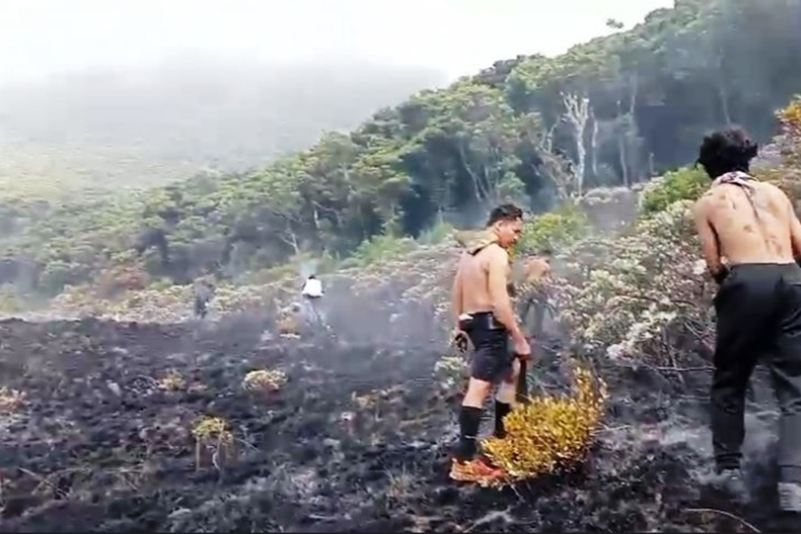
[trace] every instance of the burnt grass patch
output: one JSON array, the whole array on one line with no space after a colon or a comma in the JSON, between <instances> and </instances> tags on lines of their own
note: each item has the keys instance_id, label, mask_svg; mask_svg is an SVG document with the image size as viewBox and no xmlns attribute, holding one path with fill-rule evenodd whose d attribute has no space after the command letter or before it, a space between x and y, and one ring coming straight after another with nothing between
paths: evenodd
<instances>
[{"instance_id":1,"label":"burnt grass patch","mask_svg":"<svg viewBox=\"0 0 801 534\"><path fill-rule=\"evenodd\" d=\"M744 520L762 530L772 529L776 499L770 453L749 462L749 473L759 498L751 507L734 509L704 489L696 474L709 465L702 400L686 401L686 391L631 372L609 374L609 411L589 458L577 469L496 491L449 481L449 452L456 435L457 395L443 391L432 372L441 352L424 343L350 343L328 339L289 339L265 337L266 322L244 319L217 325L150 325L92 320L31 323L15 320L0 323L0 387L25 393L21 405L0 412L0 531L307 531L549 531L700 531L719 530L750 531ZM192 427L202 415L224 418L234 439L232 451L198 468ZM530 372L534 392L566 390L563 362L549 349ZM283 370L288 379L278 392L257 396L241 387L247 372L262 368Z\"/></svg>"}]
</instances>

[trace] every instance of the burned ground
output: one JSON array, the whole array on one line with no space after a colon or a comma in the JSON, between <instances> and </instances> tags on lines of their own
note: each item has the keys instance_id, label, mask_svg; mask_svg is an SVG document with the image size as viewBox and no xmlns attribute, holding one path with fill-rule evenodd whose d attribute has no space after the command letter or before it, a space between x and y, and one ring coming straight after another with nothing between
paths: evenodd
<instances>
[{"instance_id":1,"label":"burned ground","mask_svg":"<svg viewBox=\"0 0 801 534\"><path fill-rule=\"evenodd\" d=\"M442 389L432 371L442 351L423 341L349 343L345 340L272 338L267 320L232 318L216 325L152 325L96 321L32 323L13 321L0 322L0 387L25 393L21 402L7 404L0 413L1 531L224 531L377 531L381 530L490 531L549 530L749 530L740 520L704 508L734 512L760 529L769 528L776 497L769 489L776 476L771 471L771 412L758 413L750 423L749 473L760 498L751 509L730 510L699 483L708 462L708 440L702 406L703 380L679 384L645 372L598 370L607 375L611 395L607 417L589 461L579 471L500 491L455 484L447 479L449 448L455 438L457 395ZM196 469L193 424L203 414L225 418L235 439L232 458ZM565 365L554 350L546 350L532 373L539 391L564 391ZM253 396L240 385L247 371L262 368L283 370L289 379L278 392L266 397ZM170 376L182 379L166 387L163 379Z\"/></svg>"}]
</instances>

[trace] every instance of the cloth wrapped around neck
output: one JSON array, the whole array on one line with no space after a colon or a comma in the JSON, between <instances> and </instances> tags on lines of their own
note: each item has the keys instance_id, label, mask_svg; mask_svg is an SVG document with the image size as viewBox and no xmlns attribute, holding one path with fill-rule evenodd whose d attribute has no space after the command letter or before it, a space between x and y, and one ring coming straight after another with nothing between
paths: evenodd
<instances>
[{"instance_id":1,"label":"cloth wrapped around neck","mask_svg":"<svg viewBox=\"0 0 801 534\"><path fill-rule=\"evenodd\" d=\"M733 171L717 177L711 185L715 186L723 184L730 184L737 185L748 188L752 188L753 177L747 173L740 171Z\"/></svg>"},{"instance_id":2,"label":"cloth wrapped around neck","mask_svg":"<svg viewBox=\"0 0 801 534\"><path fill-rule=\"evenodd\" d=\"M493 243L498 244L498 239L493 231L486 229L480 230L470 230L458 232L455 237L457 243L467 251L471 255L475 255Z\"/></svg>"}]
</instances>

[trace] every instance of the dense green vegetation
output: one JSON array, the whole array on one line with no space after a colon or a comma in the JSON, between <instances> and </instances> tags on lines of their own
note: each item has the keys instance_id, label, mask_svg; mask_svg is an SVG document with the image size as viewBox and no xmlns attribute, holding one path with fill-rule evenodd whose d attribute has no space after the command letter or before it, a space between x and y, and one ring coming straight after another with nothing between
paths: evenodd
<instances>
[{"instance_id":1,"label":"dense green vegetation","mask_svg":"<svg viewBox=\"0 0 801 534\"><path fill-rule=\"evenodd\" d=\"M6 250L6 256L31 257L45 275L39 287L55 293L62 284L83 281L107 265L126 260L118 253L131 248L142 231L160 228L169 245L169 258L161 257L156 245L146 249L146 268L152 275L186 279L208 270L229 278L279 263L291 255L311 251L341 256L357 251L357 258L369 259L375 253L403 242L378 237L417 236L436 223L477 223L491 204L510 199L534 211L552 207L556 201L579 197L596 185L629 185L691 161L705 130L736 121L765 141L777 130L774 110L784 105L801 85L801 0L775 0L768 3L745 0L678 0L676 8L654 11L635 29L594 40L555 58L536 56L501 62L477 75L463 78L446 89L423 91L396 108L381 110L350 134L328 133L312 148L281 160L262 170L217 178L208 176L169 186L119 205L85 206L72 203L38 223ZM692 188L693 180L680 173L670 179ZM652 198L654 209L673 200Z\"/></svg>"},{"instance_id":2,"label":"dense green vegetation","mask_svg":"<svg viewBox=\"0 0 801 534\"><path fill-rule=\"evenodd\" d=\"M547 250L554 251L560 246L574 241L587 235L590 230L589 222L583 211L574 205L566 205L560 208L537 216L526 222L524 232L516 248L516 254L537 254Z\"/></svg>"},{"instance_id":3,"label":"dense green vegetation","mask_svg":"<svg viewBox=\"0 0 801 534\"><path fill-rule=\"evenodd\" d=\"M700 168L681 168L681 169L667 173L655 184L644 191L641 203L643 212L649 214L663 211L672 204L681 200L695 200L709 187L710 181L709 176Z\"/></svg>"}]
</instances>

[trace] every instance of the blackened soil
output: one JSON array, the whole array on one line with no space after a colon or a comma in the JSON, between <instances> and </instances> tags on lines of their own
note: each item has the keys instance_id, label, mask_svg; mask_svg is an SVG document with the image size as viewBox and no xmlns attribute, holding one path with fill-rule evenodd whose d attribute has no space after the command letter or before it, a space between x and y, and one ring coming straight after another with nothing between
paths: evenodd
<instances>
[{"instance_id":1,"label":"blackened soil","mask_svg":"<svg viewBox=\"0 0 801 534\"><path fill-rule=\"evenodd\" d=\"M439 351L418 347L350 345L341 341L265 340L259 321L234 321L212 328L189 325L137 325L89 320L33 324L20 321L0 322L0 385L25 393L23 404L0 413L0 531L370 531L425 530L462 532L540 530L672 531L749 530L739 519L721 514L727 510L763 529L771 528L776 497L769 490L771 475L758 465L752 469L761 496L752 508L732 509L699 486L695 473L707 463L701 419L675 399L666 401L644 377L628 376L625 382L611 384L610 412L590 459L581 469L501 491L456 484L447 479L449 449L455 434L455 397L442 394L432 373ZM203 414L227 420L236 440L231 456L197 469L192 425ZM259 368L282 369L289 378L279 393L257 398L240 387L246 372ZM534 371L538 387L551 391L565 389L561 362L550 355ZM159 388L159 380L176 372L185 383L175 391Z\"/></svg>"}]
</instances>

